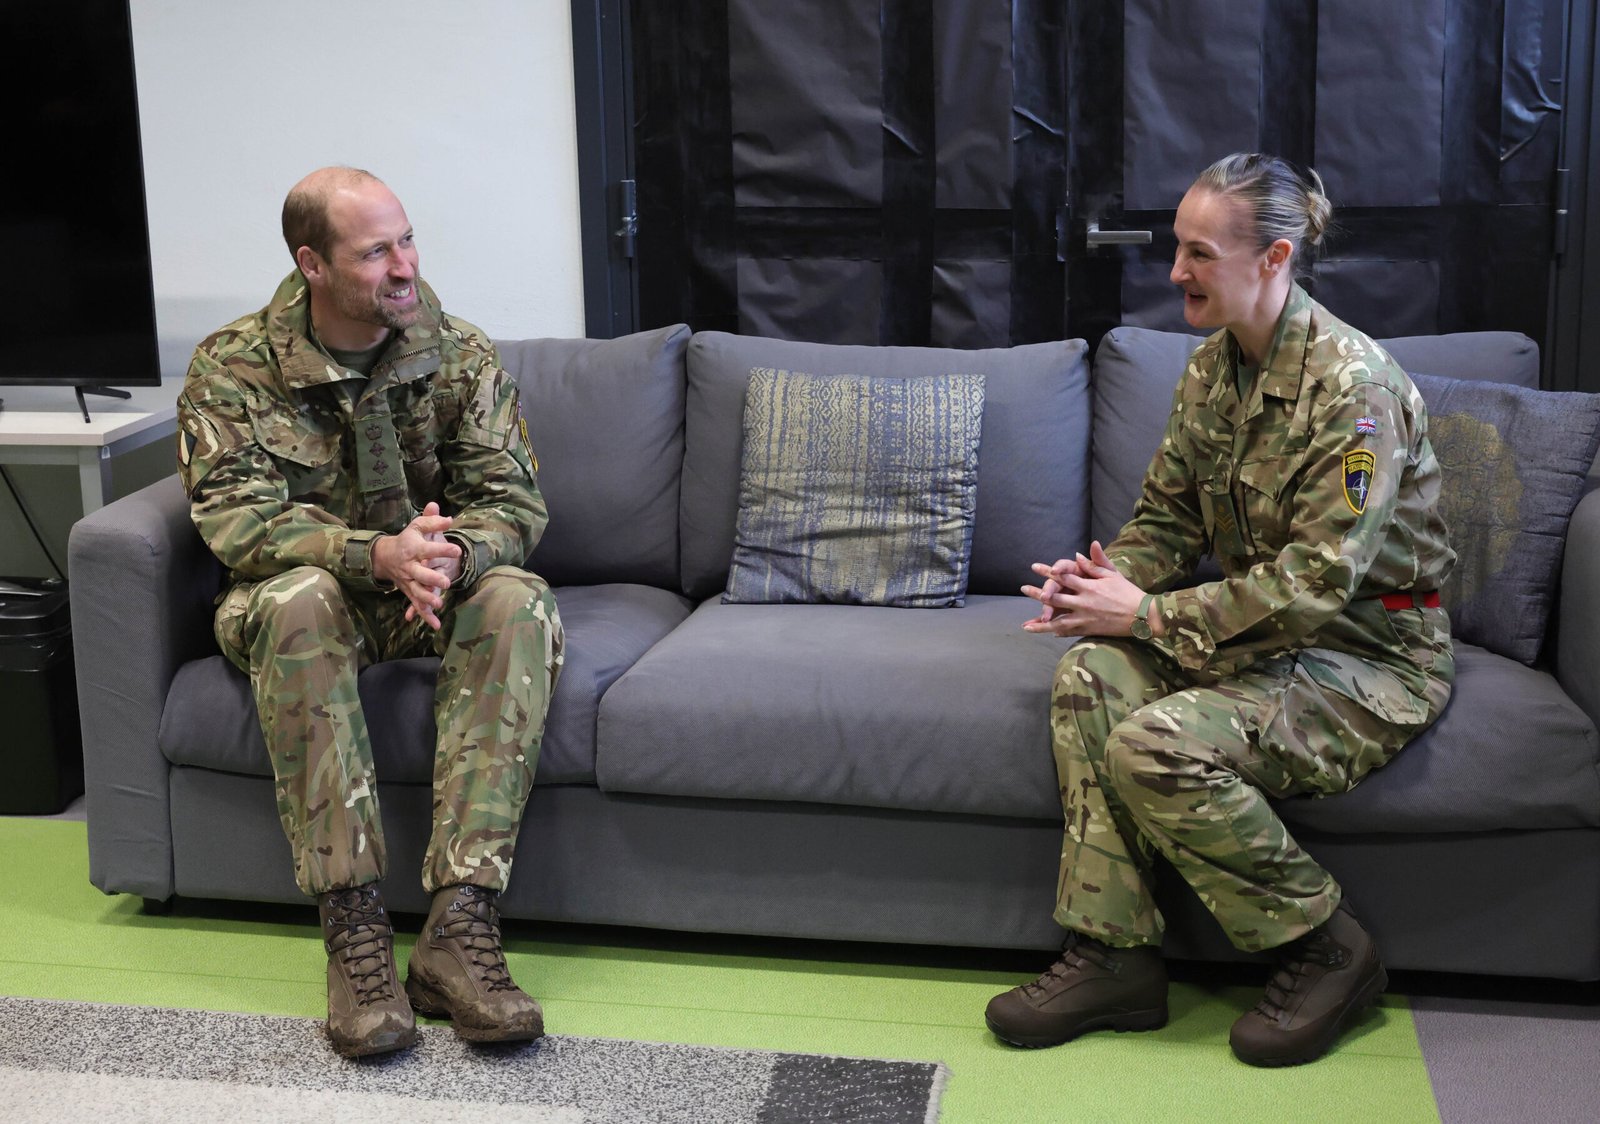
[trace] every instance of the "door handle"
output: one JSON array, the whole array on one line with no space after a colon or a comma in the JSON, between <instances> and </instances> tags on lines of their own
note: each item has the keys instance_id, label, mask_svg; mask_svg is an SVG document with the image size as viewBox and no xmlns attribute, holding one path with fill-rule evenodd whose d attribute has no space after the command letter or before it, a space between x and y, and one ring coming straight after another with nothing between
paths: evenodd
<instances>
[{"instance_id":1,"label":"door handle","mask_svg":"<svg viewBox=\"0 0 1600 1124\"><path fill-rule=\"evenodd\" d=\"M1100 246L1117 245L1139 245L1152 243L1153 236L1151 230L1101 230L1098 221L1092 221L1087 224L1085 244L1090 250Z\"/></svg>"}]
</instances>

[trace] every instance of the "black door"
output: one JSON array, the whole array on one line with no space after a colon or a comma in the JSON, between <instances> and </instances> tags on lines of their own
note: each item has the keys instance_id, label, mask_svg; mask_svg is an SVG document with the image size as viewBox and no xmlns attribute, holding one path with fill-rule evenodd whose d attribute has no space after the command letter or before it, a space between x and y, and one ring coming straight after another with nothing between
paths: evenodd
<instances>
[{"instance_id":1,"label":"black door","mask_svg":"<svg viewBox=\"0 0 1600 1124\"><path fill-rule=\"evenodd\" d=\"M1167 278L1174 207L1199 168L1229 151L1264 149L1316 167L1326 180L1341 231L1314 272L1314 293L1342 316L1378 337L1500 327L1544 341L1553 240L1565 0L1015 0L1009 5L983 0L697 0L658 4L630 3L639 327L684 321L695 327L818 341L984 347L1084 335L1091 343L1117 322L1182 329L1181 311Z\"/></svg>"}]
</instances>

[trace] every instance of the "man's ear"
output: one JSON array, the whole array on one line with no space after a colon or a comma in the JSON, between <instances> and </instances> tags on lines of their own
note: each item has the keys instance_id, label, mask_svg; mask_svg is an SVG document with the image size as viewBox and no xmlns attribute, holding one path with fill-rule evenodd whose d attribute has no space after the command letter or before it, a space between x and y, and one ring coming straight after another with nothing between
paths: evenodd
<instances>
[{"instance_id":1,"label":"man's ear","mask_svg":"<svg viewBox=\"0 0 1600 1124\"><path fill-rule=\"evenodd\" d=\"M308 281L315 279L320 280L326 268L326 264L320 255L308 246L302 245L295 251L295 259L297 266Z\"/></svg>"}]
</instances>

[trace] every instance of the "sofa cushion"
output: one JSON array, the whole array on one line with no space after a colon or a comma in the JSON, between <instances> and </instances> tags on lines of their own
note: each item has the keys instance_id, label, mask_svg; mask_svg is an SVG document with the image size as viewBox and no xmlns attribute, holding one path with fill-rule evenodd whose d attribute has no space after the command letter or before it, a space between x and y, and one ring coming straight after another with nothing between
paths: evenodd
<instances>
[{"instance_id":1,"label":"sofa cushion","mask_svg":"<svg viewBox=\"0 0 1600 1124\"><path fill-rule=\"evenodd\" d=\"M1600 736L1592 722L1549 674L1459 640L1454 644L1457 674L1454 692L1441 718L1386 765L1370 775L1349 792L1325 798L1297 798L1281 802L1280 812L1290 825L1337 833L1448 833L1600 826Z\"/></svg>"},{"instance_id":2,"label":"sofa cushion","mask_svg":"<svg viewBox=\"0 0 1600 1124\"><path fill-rule=\"evenodd\" d=\"M1020 631L1033 603L1020 598L973 595L964 609L928 614L858 606L731 606L709 601L619 680L601 703L596 774L601 789L620 793L821 803L1059 821L1061 814L1048 728L1048 697L1054 666L1070 643ZM1600 826L1600 733L1549 674L1466 643L1456 644L1456 691L1438 723L1347 794L1279 802L1289 825L1340 834L1430 834Z\"/></svg>"},{"instance_id":3,"label":"sofa cushion","mask_svg":"<svg viewBox=\"0 0 1600 1124\"><path fill-rule=\"evenodd\" d=\"M530 559L530 567L555 586L634 582L676 589L679 585L678 507L683 448L684 356L690 332L679 325L608 340L538 339L497 342L502 366L518 380L522 407L538 463L538 483L549 508L551 521Z\"/></svg>"},{"instance_id":4,"label":"sofa cushion","mask_svg":"<svg viewBox=\"0 0 1600 1124\"><path fill-rule=\"evenodd\" d=\"M839 605L727 605L710 600L618 681L602 701L596 778L605 791L672 796L742 798L1053 819L1061 817L1048 728L1048 695L1054 667L1070 642L1023 633L1021 625L1037 608L1026 597L973 595L964 608L933 612Z\"/></svg>"},{"instance_id":5,"label":"sofa cushion","mask_svg":"<svg viewBox=\"0 0 1600 1124\"><path fill-rule=\"evenodd\" d=\"M1570 517L1583 492L1600 440L1600 395L1548 392L1494 383L1464 381L1416 373L1412 379L1428 405L1430 441L1443 471L1439 503L1458 559L1442 591L1455 636L1531 665L1537 657L1544 637Z\"/></svg>"},{"instance_id":6,"label":"sofa cushion","mask_svg":"<svg viewBox=\"0 0 1600 1124\"><path fill-rule=\"evenodd\" d=\"M736 542L725 600L730 603L837 603L916 607L960 606L967 590L983 403L983 376L957 374L921 379L883 379L809 375L764 369L752 373L745 407Z\"/></svg>"},{"instance_id":7,"label":"sofa cushion","mask_svg":"<svg viewBox=\"0 0 1600 1124\"><path fill-rule=\"evenodd\" d=\"M1085 345L1077 340L973 351L928 348L822 345L702 331L690 341L682 503L683 589L698 601L724 589L734 547L744 397L751 370L766 367L822 374L912 378L962 371L985 375L985 400L969 588L972 593L1011 593L1029 578L1028 563L1053 558L1086 533L1089 405Z\"/></svg>"},{"instance_id":8,"label":"sofa cushion","mask_svg":"<svg viewBox=\"0 0 1600 1124\"><path fill-rule=\"evenodd\" d=\"M1093 537L1108 543L1131 515L1150 462L1160 442L1176 387L1189 356L1204 337L1132 327L1117 327L1103 337L1095 354L1093 378L1093 462L1091 484L1091 525ZM1518 332L1474 332L1431 336L1403 337L1378 341L1407 371L1426 371L1455 378L1501 382L1536 388L1539 381L1538 345Z\"/></svg>"},{"instance_id":9,"label":"sofa cushion","mask_svg":"<svg viewBox=\"0 0 1600 1124\"><path fill-rule=\"evenodd\" d=\"M535 783L594 782L596 716L600 697L641 655L688 616L690 605L677 594L645 586L620 584L561 588L555 591L566 639L565 662L552 698ZM158 734L159 747L171 763L268 778L272 775L247 678L219 654L185 664L178 671L169 690ZM432 784L434 740L433 696L438 658L430 656L381 662L363 670L357 683L368 723L377 773L381 781Z\"/></svg>"}]
</instances>

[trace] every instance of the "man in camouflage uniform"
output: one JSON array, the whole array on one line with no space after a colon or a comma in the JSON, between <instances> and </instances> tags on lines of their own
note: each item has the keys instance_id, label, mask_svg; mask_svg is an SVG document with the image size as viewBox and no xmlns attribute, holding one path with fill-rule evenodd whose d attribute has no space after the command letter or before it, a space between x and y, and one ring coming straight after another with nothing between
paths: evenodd
<instances>
[{"instance_id":1,"label":"man in camouflage uniform","mask_svg":"<svg viewBox=\"0 0 1600 1124\"><path fill-rule=\"evenodd\" d=\"M516 836L534 773L550 694L562 661L562 629L549 587L523 566L547 521L514 380L501 369L492 343L479 328L445 313L420 277L413 231L397 198L368 172L333 167L307 175L285 200L284 235L297 265L264 308L225 327L198 345L179 401L179 469L199 532L230 573L214 622L222 652L250 677L300 889L318 900L328 957L329 1036L347 1056L399 1049L415 1039L414 1008L453 1019L459 1035L474 1040L527 1039L543 1033L540 1006L511 982L501 950L495 897L507 884ZM421 876L433 904L401 992L393 958L392 930L377 887L386 867L369 735L357 691L357 672L374 662L429 653L441 656L435 695L434 821Z\"/></svg>"},{"instance_id":2,"label":"man in camouflage uniform","mask_svg":"<svg viewBox=\"0 0 1600 1124\"><path fill-rule=\"evenodd\" d=\"M1186 879L1238 948L1279 950L1282 964L1261 1003L1234 1025L1234 1052L1252 1064L1292 1064L1318 1057L1386 984L1386 974L1332 877L1296 844L1267 797L1345 792L1435 720L1448 698L1454 667L1447 620L1436 595L1455 559L1438 512L1439 468L1426 435L1426 408L1404 372L1369 338L1339 321L1293 285L1260 370L1250 370L1229 332L1214 335L1191 356L1134 516L1109 547L1034 569L1048 581L1027 591L1046 606L1030 631L1091 636L1070 648L1056 671L1050 719L1066 823L1054 918L1069 931L1062 959L1036 981L993 999L986 1018L999 1037L1023 1046L1053 1045L1090 1029L1152 1029L1166 1023L1166 976L1158 951L1164 925L1149 890L1153 858L1161 854ZM1208 551L1220 562L1223 580L1175 590Z\"/></svg>"}]
</instances>

